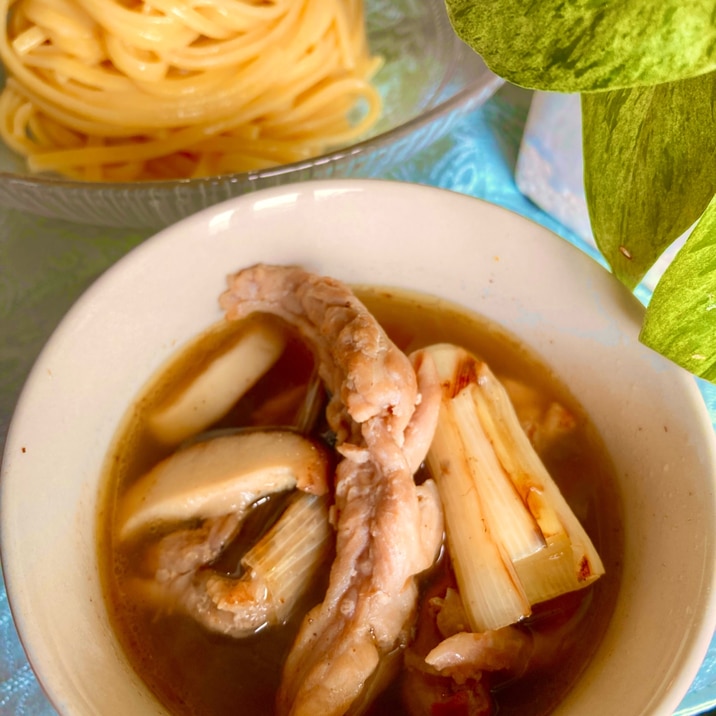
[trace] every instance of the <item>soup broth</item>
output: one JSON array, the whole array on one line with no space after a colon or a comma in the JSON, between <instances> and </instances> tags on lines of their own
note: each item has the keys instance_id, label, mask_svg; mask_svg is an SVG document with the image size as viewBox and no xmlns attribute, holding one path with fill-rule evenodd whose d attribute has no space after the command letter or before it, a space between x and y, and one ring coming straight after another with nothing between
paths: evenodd
<instances>
[{"instance_id":1,"label":"soup broth","mask_svg":"<svg viewBox=\"0 0 716 716\"><path fill-rule=\"evenodd\" d=\"M399 347L407 353L431 343L452 342L463 346L487 362L509 390L522 420L530 419L527 413L545 413L554 403L565 407L576 420L569 436L541 449L541 457L599 551L607 573L590 587L538 606L522 628L531 633L535 644L549 644L530 672L519 678L498 676L490 683L500 715L543 716L551 711L577 679L597 647L608 622L618 591L622 540L620 514L612 465L588 419L559 380L519 343L496 326L464 310L428 296L363 286L355 291ZM209 633L189 616L161 611L132 587L137 579L146 576L142 541L121 542L117 536L116 511L127 488L173 450L156 441L148 427L149 416L187 383L211 358L238 339L248 323L279 320L259 315L242 322L220 324L183 351L147 387L135 402L120 430L107 463L99 539L103 584L111 621L129 661L159 701L175 716L238 713L248 716L271 714L283 663L306 610L322 599L330 563L315 581L287 625L263 629L248 638L236 639ZM292 425L295 419L297 399L313 372L313 357L301 341L287 329L288 345L276 364L214 428L254 425ZM239 556L276 510L272 500L255 508L245 529L214 567L232 574ZM402 697L404 686L399 675L367 711L375 716L409 714ZM436 567L423 579L421 604L453 582L449 558L444 552ZM426 478L424 467L415 479Z\"/></svg>"}]
</instances>

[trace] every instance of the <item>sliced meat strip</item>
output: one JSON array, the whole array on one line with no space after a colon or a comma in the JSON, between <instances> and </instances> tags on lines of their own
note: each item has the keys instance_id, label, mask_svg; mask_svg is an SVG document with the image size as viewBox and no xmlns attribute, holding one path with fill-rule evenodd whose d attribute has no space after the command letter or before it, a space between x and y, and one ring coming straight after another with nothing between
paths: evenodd
<instances>
[{"instance_id":1,"label":"sliced meat strip","mask_svg":"<svg viewBox=\"0 0 716 716\"><path fill-rule=\"evenodd\" d=\"M344 283L318 276L299 268L256 265L229 278L229 288L220 299L229 319L240 319L256 311L276 314L297 328L315 353L321 376L332 396L326 416L337 437L337 449L343 457L336 470L334 516L337 532L336 555L324 601L307 614L287 660L278 699L278 714L336 716L347 713L384 657L406 643L417 600L416 576L432 565L442 538L442 515L435 490L427 486L416 487L412 475L422 459L435 426L439 404L439 383L429 360L417 355L414 364L393 344L370 313Z\"/></svg>"}]
</instances>

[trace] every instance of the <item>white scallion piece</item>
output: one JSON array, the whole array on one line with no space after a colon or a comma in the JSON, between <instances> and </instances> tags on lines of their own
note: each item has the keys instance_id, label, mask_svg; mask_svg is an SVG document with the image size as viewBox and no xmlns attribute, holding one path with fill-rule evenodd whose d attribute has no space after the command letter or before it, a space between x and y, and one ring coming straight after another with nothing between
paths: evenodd
<instances>
[{"instance_id":1,"label":"white scallion piece","mask_svg":"<svg viewBox=\"0 0 716 716\"><path fill-rule=\"evenodd\" d=\"M588 585L604 574L604 566L592 542L534 449L522 428L506 390L484 362L479 364L476 384L470 388L481 420L498 457L531 513L538 523L547 543L547 550L536 553L515 565L527 589L530 601L534 604Z\"/></svg>"},{"instance_id":2,"label":"white scallion piece","mask_svg":"<svg viewBox=\"0 0 716 716\"><path fill-rule=\"evenodd\" d=\"M482 631L515 622L530 613L530 606L508 554L499 540L492 535L483 499L474 483L468 450L456 425L456 417L450 408L449 402L444 400L441 409L433 440L427 456L427 463L437 485L444 511L446 536L462 600L473 631Z\"/></svg>"},{"instance_id":3,"label":"white scallion piece","mask_svg":"<svg viewBox=\"0 0 716 716\"><path fill-rule=\"evenodd\" d=\"M260 580L265 586L268 600L272 603L272 623L283 623L289 616L297 600L305 591L320 565L326 561L333 543L333 531L329 522L327 497L298 492L292 496L290 503L274 526L246 553L241 562L247 573L247 578Z\"/></svg>"},{"instance_id":4,"label":"white scallion piece","mask_svg":"<svg viewBox=\"0 0 716 716\"><path fill-rule=\"evenodd\" d=\"M460 593L471 628L475 631L497 629L518 621L531 613L531 605L585 586L604 574L603 565L591 541L541 461L523 430L506 391L486 365L463 348L448 344L439 344L424 349L433 357L441 380L443 393L438 426L427 460L439 490L445 513L446 533Z\"/></svg>"},{"instance_id":5,"label":"white scallion piece","mask_svg":"<svg viewBox=\"0 0 716 716\"><path fill-rule=\"evenodd\" d=\"M178 444L190 436L201 432L225 415L238 400L275 364L285 348L285 338L278 329L269 325L255 324L248 327L241 337L233 346L210 362L172 402L160 407L150 418L149 423L151 430L160 441L170 445Z\"/></svg>"}]
</instances>

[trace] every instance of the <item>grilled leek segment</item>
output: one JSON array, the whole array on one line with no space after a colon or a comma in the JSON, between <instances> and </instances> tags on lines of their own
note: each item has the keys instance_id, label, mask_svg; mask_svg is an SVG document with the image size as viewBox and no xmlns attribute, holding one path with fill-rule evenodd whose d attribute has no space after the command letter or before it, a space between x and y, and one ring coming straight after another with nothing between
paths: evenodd
<instances>
[{"instance_id":1,"label":"grilled leek segment","mask_svg":"<svg viewBox=\"0 0 716 716\"><path fill-rule=\"evenodd\" d=\"M296 492L292 496L289 504L273 527L245 554L241 561L244 572L240 579L235 580L216 574L209 579L206 592L219 609L233 612L235 622L246 625L244 632L233 632L233 636L249 636L265 624L284 624L300 598L312 582L318 569L329 558L333 543L333 531L328 519L328 497ZM261 623L254 623L251 614L261 614Z\"/></svg>"},{"instance_id":2,"label":"grilled leek segment","mask_svg":"<svg viewBox=\"0 0 716 716\"><path fill-rule=\"evenodd\" d=\"M502 628L530 615L532 605L591 584L604 573L604 566L590 539L537 454L521 426L506 390L486 365L463 348L448 344L438 344L425 349L435 361L443 390L438 426L426 460L436 481L444 507L447 539L462 600L473 632Z\"/></svg>"}]
</instances>

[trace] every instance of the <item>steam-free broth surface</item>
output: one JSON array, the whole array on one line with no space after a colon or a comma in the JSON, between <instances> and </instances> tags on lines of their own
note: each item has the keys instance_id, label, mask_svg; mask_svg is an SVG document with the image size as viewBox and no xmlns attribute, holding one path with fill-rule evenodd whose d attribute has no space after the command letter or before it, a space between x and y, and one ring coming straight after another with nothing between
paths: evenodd
<instances>
[{"instance_id":1,"label":"steam-free broth surface","mask_svg":"<svg viewBox=\"0 0 716 716\"><path fill-rule=\"evenodd\" d=\"M157 443L147 428L148 417L210 359L242 334L245 323L226 323L202 336L154 379L136 401L119 432L107 465L99 541L105 594L113 626L131 664L163 705L175 715L240 713L246 716L271 714L283 662L306 609L321 600L329 567L316 579L292 621L282 628L270 627L244 640L209 634L190 617L160 611L132 587L146 568L141 542L119 543L116 532L115 516L118 502L127 488L173 449ZM514 394L520 412L519 385L527 385L538 394L538 407L546 410L554 402L565 406L578 420L570 437L540 455L598 549L607 574L587 589L539 606L525 628L533 631L535 643L545 644L543 664L521 679L493 679L500 715L541 716L551 711L581 673L598 644L609 619L618 588L621 527L613 468L588 420L563 386L529 351L496 326L440 300L416 294L364 287L356 292L405 353L434 342L458 343L485 360ZM292 424L303 387L312 375L312 356L296 336L291 335L285 352L274 367L215 428L253 424ZM275 501L269 500L254 511L240 538L214 567L232 574L242 551L275 511ZM369 714L402 715L401 684L398 679L371 707ZM423 592L430 593L452 581L449 560L445 557L423 581ZM253 316L248 322L277 319Z\"/></svg>"}]
</instances>

